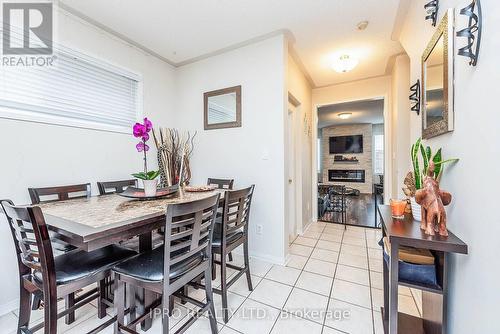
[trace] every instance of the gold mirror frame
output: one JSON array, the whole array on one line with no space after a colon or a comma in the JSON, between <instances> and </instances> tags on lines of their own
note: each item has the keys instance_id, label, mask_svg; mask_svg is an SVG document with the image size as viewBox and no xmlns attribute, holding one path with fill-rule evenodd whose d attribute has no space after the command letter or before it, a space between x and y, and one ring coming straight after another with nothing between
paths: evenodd
<instances>
[{"instance_id":1,"label":"gold mirror frame","mask_svg":"<svg viewBox=\"0 0 500 334\"><path fill-rule=\"evenodd\" d=\"M208 92L204 93L204 130L219 129L237 127L242 127L241 112L241 86L236 86ZM209 97L229 94L234 92L236 95L236 119L234 122L214 123L212 124L208 123L208 101Z\"/></svg>"},{"instance_id":2,"label":"gold mirror frame","mask_svg":"<svg viewBox=\"0 0 500 334\"><path fill-rule=\"evenodd\" d=\"M422 56L421 62L422 70L421 90L422 116L422 138L427 139L452 131L454 126L453 104L454 92L454 13L453 9L449 9L442 19L434 34ZM443 119L436 122L426 127L427 108L426 72L426 62L442 35L443 39L443 100L444 104Z\"/></svg>"}]
</instances>

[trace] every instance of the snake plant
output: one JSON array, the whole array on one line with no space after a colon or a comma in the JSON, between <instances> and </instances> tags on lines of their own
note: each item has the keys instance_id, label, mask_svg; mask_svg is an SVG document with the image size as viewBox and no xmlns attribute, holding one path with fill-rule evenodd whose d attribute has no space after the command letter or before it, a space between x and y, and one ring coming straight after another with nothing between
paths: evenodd
<instances>
[{"instance_id":1,"label":"snake plant","mask_svg":"<svg viewBox=\"0 0 500 334\"><path fill-rule=\"evenodd\" d=\"M434 178L439 181L442 175L445 163L454 162L460 160L455 158L444 160L442 160L442 151L441 147L432 157L432 150L430 146L425 147L422 143L422 139L418 138L416 142L412 146L411 150L411 154L415 183L415 187L417 190L422 188L423 179L428 172L430 161L434 162L435 167L434 172ZM421 156L423 163L423 170L420 169L419 152Z\"/></svg>"}]
</instances>

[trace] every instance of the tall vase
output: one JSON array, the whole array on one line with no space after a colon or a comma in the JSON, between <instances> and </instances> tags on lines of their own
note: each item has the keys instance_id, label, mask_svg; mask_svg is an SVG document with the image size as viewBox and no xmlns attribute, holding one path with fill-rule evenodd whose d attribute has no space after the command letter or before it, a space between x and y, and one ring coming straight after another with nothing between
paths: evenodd
<instances>
[{"instance_id":1,"label":"tall vase","mask_svg":"<svg viewBox=\"0 0 500 334\"><path fill-rule=\"evenodd\" d=\"M151 180L141 180L143 181L144 189L145 196L150 197L155 196L157 191L157 189L158 179L155 179Z\"/></svg>"},{"instance_id":2,"label":"tall vase","mask_svg":"<svg viewBox=\"0 0 500 334\"><path fill-rule=\"evenodd\" d=\"M413 218L417 221L421 221L421 205L416 202L415 197L410 197L411 206Z\"/></svg>"}]
</instances>

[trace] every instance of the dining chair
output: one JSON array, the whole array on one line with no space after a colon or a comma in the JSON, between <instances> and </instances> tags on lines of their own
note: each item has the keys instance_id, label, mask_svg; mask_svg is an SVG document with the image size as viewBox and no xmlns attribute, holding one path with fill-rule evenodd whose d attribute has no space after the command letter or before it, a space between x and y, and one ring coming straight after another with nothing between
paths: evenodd
<instances>
[{"instance_id":1,"label":"dining chair","mask_svg":"<svg viewBox=\"0 0 500 334\"><path fill-rule=\"evenodd\" d=\"M208 178L207 183L207 185L213 185L217 186L218 189L233 189L234 179L222 179L212 178Z\"/></svg>"},{"instance_id":2,"label":"dining chair","mask_svg":"<svg viewBox=\"0 0 500 334\"><path fill-rule=\"evenodd\" d=\"M207 183L207 185L214 185L219 189L227 189L231 190L233 189L234 179L224 179L212 178L208 178ZM233 257L231 251L228 255L229 261L231 262L233 261Z\"/></svg>"},{"instance_id":3,"label":"dining chair","mask_svg":"<svg viewBox=\"0 0 500 334\"><path fill-rule=\"evenodd\" d=\"M122 193L127 187L132 186L136 187L138 182L134 179L130 179L128 180L111 181L101 182L97 182L99 193L101 195L111 194L116 193Z\"/></svg>"},{"instance_id":4,"label":"dining chair","mask_svg":"<svg viewBox=\"0 0 500 334\"><path fill-rule=\"evenodd\" d=\"M228 315L227 292L230 286L234 284L243 274L246 274L249 292L253 290L251 279L249 264L248 245L248 230L251 202L254 189L254 184L250 187L239 190L229 190L225 191L222 217L218 217L218 224L215 224L214 236L212 244L212 275L215 280L216 268L215 264L219 264L221 271L221 285L220 289L214 289L214 292L222 295L222 305L224 322L227 323L228 319ZM241 245L243 245L244 255L244 267L240 267L226 262L226 255ZM227 278L227 267L235 270L239 272L232 277L228 283ZM220 261L216 261L215 254L220 254Z\"/></svg>"},{"instance_id":5,"label":"dining chair","mask_svg":"<svg viewBox=\"0 0 500 334\"><path fill-rule=\"evenodd\" d=\"M82 198L89 198L91 195L91 187L89 182L84 184L80 184L63 186L58 186L38 188L28 188L29 193L32 203L33 204L37 204L55 201L59 201L71 199ZM45 197L49 197L45 199Z\"/></svg>"},{"instance_id":6,"label":"dining chair","mask_svg":"<svg viewBox=\"0 0 500 334\"><path fill-rule=\"evenodd\" d=\"M115 266L113 270L116 284L115 301L117 320L115 324L115 333L125 332L136 333L136 325L147 317L159 306L162 317L162 333L169 333L169 314L172 306L170 297L174 294L182 299L200 308L187 322L182 325L176 333L182 333L196 321L201 315L208 311L212 333L217 333L217 328L211 283L211 260L212 240L215 220L220 194L192 202L168 205L166 211L164 245L153 250L139 254ZM143 288L161 295L144 314L138 317L135 313L135 288ZM206 303L201 302L184 294L184 287L200 276L204 274L206 283L205 287ZM124 319L125 301L124 303L125 287L127 291L129 309L129 323L125 326Z\"/></svg>"},{"instance_id":7,"label":"dining chair","mask_svg":"<svg viewBox=\"0 0 500 334\"><path fill-rule=\"evenodd\" d=\"M97 282L102 287L103 280L110 275L111 269L117 263L136 254L135 252L113 245L89 252L75 250L58 256L54 256L51 242L43 214L40 208L35 206L15 206L11 200L1 200L0 204L7 218L15 246L19 272L20 301L17 333L33 333L44 327L44 334L57 334L57 319L68 315L84 305L97 298L98 302L98 317L102 320L106 315L105 307L101 297L102 289L89 291L74 299L75 292ZM31 295L43 295L44 321L29 329L29 324L31 312ZM72 294L74 305L57 314L57 299Z\"/></svg>"},{"instance_id":8,"label":"dining chair","mask_svg":"<svg viewBox=\"0 0 500 334\"><path fill-rule=\"evenodd\" d=\"M347 200L346 193L347 195L347 190L345 185L334 185L329 188L328 195L330 203L327 210L331 212L332 218L332 222L336 223L340 223L344 225L344 229L346 229L347 223ZM334 217L340 215L340 222Z\"/></svg>"},{"instance_id":9,"label":"dining chair","mask_svg":"<svg viewBox=\"0 0 500 334\"><path fill-rule=\"evenodd\" d=\"M61 186L56 186L37 188L27 188L33 205L50 202L82 198L89 198L91 195L91 186L89 182L84 184L80 184ZM61 240L51 231L49 231L50 238L53 249L57 255L61 253L69 252L77 248ZM36 294L32 306L33 310L38 309L42 299L41 294ZM74 294L70 294L66 296L66 307L70 307L74 305ZM65 323L70 325L74 320L74 312L71 312L66 316Z\"/></svg>"}]
</instances>

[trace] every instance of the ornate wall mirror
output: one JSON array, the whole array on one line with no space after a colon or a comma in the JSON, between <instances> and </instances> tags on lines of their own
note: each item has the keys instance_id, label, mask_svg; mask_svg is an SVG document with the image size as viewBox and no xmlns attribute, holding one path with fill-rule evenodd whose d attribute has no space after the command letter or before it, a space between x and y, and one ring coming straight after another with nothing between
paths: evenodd
<instances>
[{"instance_id":1,"label":"ornate wall mirror","mask_svg":"<svg viewBox=\"0 0 500 334\"><path fill-rule=\"evenodd\" d=\"M204 130L227 128L236 127L241 127L241 86L237 86L204 93Z\"/></svg>"},{"instance_id":2,"label":"ornate wall mirror","mask_svg":"<svg viewBox=\"0 0 500 334\"><path fill-rule=\"evenodd\" d=\"M440 135L453 130L453 108L454 82L453 78L454 72L454 48L453 41L454 11L451 9L447 11L422 56L422 138L429 138Z\"/></svg>"}]
</instances>

